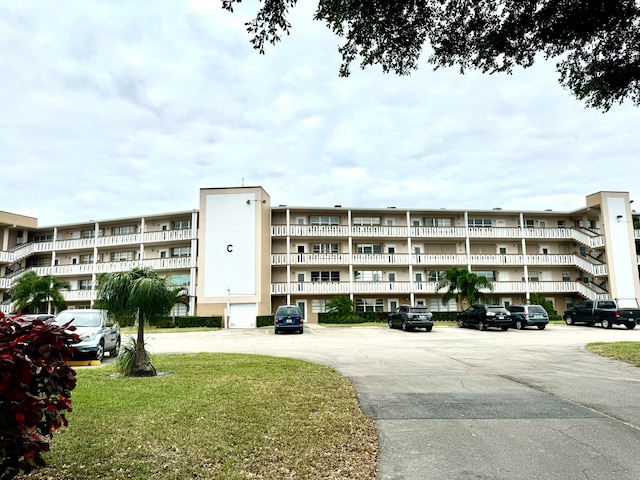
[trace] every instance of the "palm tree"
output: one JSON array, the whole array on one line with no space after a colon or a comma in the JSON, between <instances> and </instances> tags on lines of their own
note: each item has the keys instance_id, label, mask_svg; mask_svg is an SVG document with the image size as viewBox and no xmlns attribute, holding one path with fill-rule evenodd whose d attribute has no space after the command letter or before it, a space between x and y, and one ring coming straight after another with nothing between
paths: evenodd
<instances>
[{"instance_id":1,"label":"palm tree","mask_svg":"<svg viewBox=\"0 0 640 480\"><path fill-rule=\"evenodd\" d=\"M46 307L47 313L51 312L52 304L55 312L66 309L66 303L60 291L62 289L66 289L70 288L69 282L61 281L51 275L40 276L32 270L16 278L12 286L13 293L12 298L14 303L13 308L17 313L38 313Z\"/></svg>"},{"instance_id":2,"label":"palm tree","mask_svg":"<svg viewBox=\"0 0 640 480\"><path fill-rule=\"evenodd\" d=\"M480 289L485 288L491 291L493 290L493 284L485 277L479 276L465 268L459 267L454 267L444 272L444 276L441 278L436 286L436 292L445 288L448 290L443 294L442 301L443 305L447 303L450 299L455 298L458 306L465 300L472 304L484 296Z\"/></svg>"},{"instance_id":3,"label":"palm tree","mask_svg":"<svg viewBox=\"0 0 640 480\"><path fill-rule=\"evenodd\" d=\"M98 278L97 287L99 304L118 317L125 315L134 316L138 323L137 337L132 365L128 375L133 376L156 376L157 372L151 363L149 353L145 350L144 333L144 325L149 320L167 314L176 303L185 303L187 299L185 286L171 286L166 277L161 277L152 269L148 267L137 267L125 272L102 273Z\"/></svg>"}]
</instances>

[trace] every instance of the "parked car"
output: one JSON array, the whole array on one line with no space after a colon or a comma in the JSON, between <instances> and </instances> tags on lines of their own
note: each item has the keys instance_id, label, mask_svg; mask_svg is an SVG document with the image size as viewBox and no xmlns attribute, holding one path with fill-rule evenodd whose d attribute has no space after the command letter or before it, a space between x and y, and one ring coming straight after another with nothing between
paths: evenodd
<instances>
[{"instance_id":1,"label":"parked car","mask_svg":"<svg viewBox=\"0 0 640 480\"><path fill-rule=\"evenodd\" d=\"M95 309L72 309L70 310L65 310L56 315L52 321L57 325L63 326L69 323L76 328L75 333L79 336L81 341L73 346L78 355L84 356L88 355L93 357L98 360L102 360L106 351L110 353L111 358L117 356L120 348L121 342L120 328L118 323L112 315L108 314L107 310Z\"/></svg>"},{"instance_id":2,"label":"parked car","mask_svg":"<svg viewBox=\"0 0 640 480\"><path fill-rule=\"evenodd\" d=\"M507 309L511 314L513 318L513 326L517 329L521 330L529 326L536 326L538 329L543 330L549 322L549 316L546 310L541 305L508 305Z\"/></svg>"},{"instance_id":3,"label":"parked car","mask_svg":"<svg viewBox=\"0 0 640 480\"><path fill-rule=\"evenodd\" d=\"M279 306L274 316L274 333L277 334L286 331L296 331L301 334L305 333L303 327L304 322L304 318L301 311L298 306L292 305L282 305L284 306Z\"/></svg>"},{"instance_id":4,"label":"parked car","mask_svg":"<svg viewBox=\"0 0 640 480\"><path fill-rule=\"evenodd\" d=\"M615 325L623 325L628 329L634 329L640 321L640 309L636 299L618 299L616 300L592 301L584 301L564 312L563 317L567 325L574 325L578 323L584 323L591 326L597 323L601 324L602 328L608 329Z\"/></svg>"},{"instance_id":5,"label":"parked car","mask_svg":"<svg viewBox=\"0 0 640 480\"><path fill-rule=\"evenodd\" d=\"M402 305L393 312L389 313L388 320L389 328L400 328L404 331L413 330L416 328L423 328L429 333L433 327L432 314L425 306L420 306Z\"/></svg>"},{"instance_id":6,"label":"parked car","mask_svg":"<svg viewBox=\"0 0 640 480\"><path fill-rule=\"evenodd\" d=\"M470 306L467 310L458 313L456 317L457 323L460 328L471 326L476 327L480 330L485 330L490 327L497 327L505 331L512 326L513 319L509 311L504 306L499 306L480 304Z\"/></svg>"},{"instance_id":7,"label":"parked car","mask_svg":"<svg viewBox=\"0 0 640 480\"><path fill-rule=\"evenodd\" d=\"M21 316L22 319L31 321L36 320L46 321L51 320L55 316L51 314L25 314Z\"/></svg>"}]
</instances>

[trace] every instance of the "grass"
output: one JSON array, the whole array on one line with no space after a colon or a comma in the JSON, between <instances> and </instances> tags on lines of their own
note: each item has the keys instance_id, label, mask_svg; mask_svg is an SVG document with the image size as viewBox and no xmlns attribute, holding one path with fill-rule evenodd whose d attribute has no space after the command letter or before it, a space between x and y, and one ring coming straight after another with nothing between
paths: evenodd
<instances>
[{"instance_id":1,"label":"grass","mask_svg":"<svg viewBox=\"0 0 640 480\"><path fill-rule=\"evenodd\" d=\"M154 367L167 374L151 378L130 378L118 376L112 366L78 369L78 386L72 393L73 411L69 416L69 426L60 430L51 441L51 451L44 456L48 466L17 478L24 479L88 480L103 479L274 479L304 478L309 479L374 479L376 474L377 438L373 422L361 413L351 384L333 369L299 360L252 355L225 354L154 355Z\"/></svg>"},{"instance_id":2,"label":"grass","mask_svg":"<svg viewBox=\"0 0 640 480\"><path fill-rule=\"evenodd\" d=\"M600 342L586 344L587 349L592 352L612 359L617 360L631 364L637 367L640 367L640 342L614 342L610 343Z\"/></svg>"},{"instance_id":3,"label":"grass","mask_svg":"<svg viewBox=\"0 0 640 480\"><path fill-rule=\"evenodd\" d=\"M144 328L145 335L148 333L156 334L159 333L173 333L196 332L215 331L219 331L221 328L205 327L198 327L176 328L178 327L170 328L163 328L146 325ZM137 335L138 327L136 326L129 326L120 328L121 334Z\"/></svg>"}]
</instances>

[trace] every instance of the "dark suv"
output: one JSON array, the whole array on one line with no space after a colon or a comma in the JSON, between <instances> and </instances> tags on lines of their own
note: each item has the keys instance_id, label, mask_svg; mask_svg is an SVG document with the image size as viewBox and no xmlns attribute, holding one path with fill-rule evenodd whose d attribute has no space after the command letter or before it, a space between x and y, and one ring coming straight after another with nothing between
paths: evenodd
<instances>
[{"instance_id":1,"label":"dark suv","mask_svg":"<svg viewBox=\"0 0 640 480\"><path fill-rule=\"evenodd\" d=\"M485 330L489 327L497 327L505 331L512 326L513 319L509 311L504 307L491 305L477 304L470 307L466 310L457 314L456 318L458 327L462 328L468 326L472 326L476 327L480 330Z\"/></svg>"},{"instance_id":2,"label":"dark suv","mask_svg":"<svg viewBox=\"0 0 640 480\"><path fill-rule=\"evenodd\" d=\"M294 305L283 305L278 308L274 316L274 333L277 334L284 331L296 331L302 335L304 332L303 325L304 319L300 309Z\"/></svg>"},{"instance_id":3,"label":"dark suv","mask_svg":"<svg viewBox=\"0 0 640 480\"><path fill-rule=\"evenodd\" d=\"M538 329L543 330L549 322L549 317L547 312L541 305L511 305L506 308L511 312L515 328L520 330L525 328L528 326L537 326Z\"/></svg>"},{"instance_id":4,"label":"dark suv","mask_svg":"<svg viewBox=\"0 0 640 480\"><path fill-rule=\"evenodd\" d=\"M389 328L395 328L400 327L403 331L412 330L416 328L424 328L429 333L433 327L432 314L425 306L414 306L402 305L394 312L389 313L388 320Z\"/></svg>"}]
</instances>

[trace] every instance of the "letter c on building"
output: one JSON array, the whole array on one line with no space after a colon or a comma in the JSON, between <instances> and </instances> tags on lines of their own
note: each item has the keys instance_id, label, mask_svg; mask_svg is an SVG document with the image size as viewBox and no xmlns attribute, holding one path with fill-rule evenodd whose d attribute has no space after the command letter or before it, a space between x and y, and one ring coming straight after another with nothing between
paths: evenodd
<instances>
[{"instance_id":1,"label":"letter c on building","mask_svg":"<svg viewBox=\"0 0 640 480\"><path fill-rule=\"evenodd\" d=\"M232 244L228 244L226 248L228 252L232 252L233 250L233 246Z\"/></svg>"}]
</instances>

